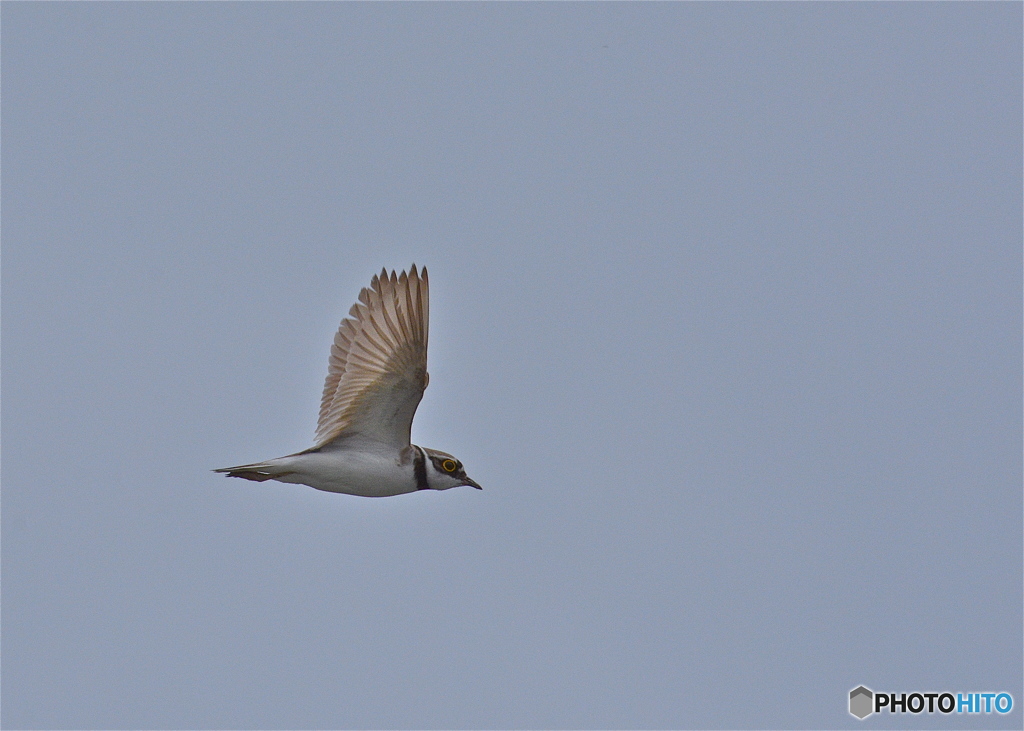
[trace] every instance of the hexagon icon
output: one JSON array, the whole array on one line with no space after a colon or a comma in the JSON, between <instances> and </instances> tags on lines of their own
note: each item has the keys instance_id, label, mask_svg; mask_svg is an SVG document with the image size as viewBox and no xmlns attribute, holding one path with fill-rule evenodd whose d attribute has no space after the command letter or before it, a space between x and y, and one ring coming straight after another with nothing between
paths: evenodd
<instances>
[{"instance_id":1,"label":"hexagon icon","mask_svg":"<svg viewBox=\"0 0 1024 731\"><path fill-rule=\"evenodd\" d=\"M863 686L859 686L850 692L849 703L849 712L854 716L861 720L872 714L873 710L873 692L869 689Z\"/></svg>"}]
</instances>

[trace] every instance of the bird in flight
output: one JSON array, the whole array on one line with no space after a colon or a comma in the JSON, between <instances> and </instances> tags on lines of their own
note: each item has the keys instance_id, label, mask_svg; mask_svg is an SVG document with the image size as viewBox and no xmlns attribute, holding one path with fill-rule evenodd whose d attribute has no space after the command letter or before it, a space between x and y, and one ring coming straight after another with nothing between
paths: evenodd
<instances>
[{"instance_id":1,"label":"bird in flight","mask_svg":"<svg viewBox=\"0 0 1024 731\"><path fill-rule=\"evenodd\" d=\"M415 263L408 272L374 275L370 287L362 289L347 318L342 320L332 344L314 446L296 454L251 464L214 470L227 476L262 482L266 480L303 484L325 491L372 497L392 496L427 489L442 490L459 486L482 487L468 477L460 461L448 453L411 444L411 422L430 378L426 370L429 310L427 269L418 274Z\"/></svg>"}]
</instances>

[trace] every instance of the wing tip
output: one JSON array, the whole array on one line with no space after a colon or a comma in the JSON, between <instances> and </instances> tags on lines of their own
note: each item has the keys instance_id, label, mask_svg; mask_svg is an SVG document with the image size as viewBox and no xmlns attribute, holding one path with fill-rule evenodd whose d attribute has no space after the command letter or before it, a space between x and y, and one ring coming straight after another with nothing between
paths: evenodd
<instances>
[{"instance_id":1,"label":"wing tip","mask_svg":"<svg viewBox=\"0 0 1024 731\"><path fill-rule=\"evenodd\" d=\"M416 263L412 263L412 264L408 271L408 277L411 279L417 279L426 283L427 277L427 266L417 267ZM406 274L403 271L403 276Z\"/></svg>"}]
</instances>

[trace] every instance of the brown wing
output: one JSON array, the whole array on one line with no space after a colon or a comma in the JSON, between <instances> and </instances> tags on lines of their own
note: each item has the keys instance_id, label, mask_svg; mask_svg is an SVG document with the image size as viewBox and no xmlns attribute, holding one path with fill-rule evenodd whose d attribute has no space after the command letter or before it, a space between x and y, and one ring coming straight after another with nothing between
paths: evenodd
<instances>
[{"instance_id":1,"label":"brown wing","mask_svg":"<svg viewBox=\"0 0 1024 731\"><path fill-rule=\"evenodd\" d=\"M427 270L418 273L414 264L408 272L374 275L370 288L364 288L346 318L342 320L332 346L319 416L315 447L321 447L341 436L356 434L399 448L409 446L412 420L428 381L426 369L429 307Z\"/></svg>"}]
</instances>

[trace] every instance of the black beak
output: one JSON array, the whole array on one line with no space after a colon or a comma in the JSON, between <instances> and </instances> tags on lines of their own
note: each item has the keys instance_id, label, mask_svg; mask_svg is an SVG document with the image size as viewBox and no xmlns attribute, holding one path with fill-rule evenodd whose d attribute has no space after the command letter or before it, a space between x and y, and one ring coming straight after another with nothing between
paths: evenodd
<instances>
[{"instance_id":1,"label":"black beak","mask_svg":"<svg viewBox=\"0 0 1024 731\"><path fill-rule=\"evenodd\" d=\"M463 478L463 484L466 485L471 486L479 490L483 490L481 486L473 480L467 477Z\"/></svg>"}]
</instances>

